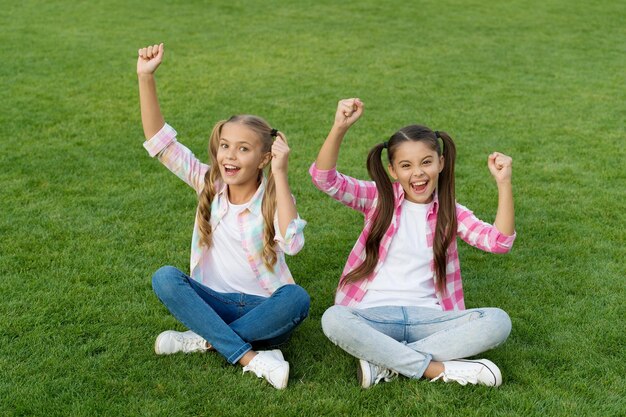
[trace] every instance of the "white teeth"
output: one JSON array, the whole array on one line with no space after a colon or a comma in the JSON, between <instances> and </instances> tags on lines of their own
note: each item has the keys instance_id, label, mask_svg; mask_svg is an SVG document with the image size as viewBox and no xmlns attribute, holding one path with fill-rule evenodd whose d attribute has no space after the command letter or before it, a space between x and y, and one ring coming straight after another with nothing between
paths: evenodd
<instances>
[{"instance_id":1,"label":"white teeth","mask_svg":"<svg viewBox=\"0 0 626 417\"><path fill-rule=\"evenodd\" d=\"M231 165L224 165L224 168L227 169L238 169L238 167Z\"/></svg>"},{"instance_id":2,"label":"white teeth","mask_svg":"<svg viewBox=\"0 0 626 417\"><path fill-rule=\"evenodd\" d=\"M412 183L412 185L417 186L421 186L426 184L428 182L426 181L417 181L419 182Z\"/></svg>"}]
</instances>

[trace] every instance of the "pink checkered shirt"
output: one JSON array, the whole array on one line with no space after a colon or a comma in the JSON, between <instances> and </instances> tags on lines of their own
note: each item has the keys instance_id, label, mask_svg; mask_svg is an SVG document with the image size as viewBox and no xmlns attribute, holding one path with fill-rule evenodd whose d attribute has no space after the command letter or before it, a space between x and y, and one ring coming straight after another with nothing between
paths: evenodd
<instances>
[{"instance_id":1,"label":"pink checkered shirt","mask_svg":"<svg viewBox=\"0 0 626 417\"><path fill-rule=\"evenodd\" d=\"M238 223L242 225L242 244L247 259L261 286L270 295L282 285L295 283L286 263L284 254L294 255L300 251L304 244L303 230L306 224L299 216L288 224L285 236L281 236L276 215L274 220L277 262L271 270L265 266L262 256L263 246L264 221L261 209L266 183L265 176L247 208L240 213ZM155 157L172 172L195 190L199 194L204 187L204 178L209 166L199 161L190 150L176 140L176 131L167 124L151 138L143 143L150 156ZM190 263L190 276L197 281L207 285L203 267L208 257L208 250L205 245L200 245L200 237L198 223L198 214L197 212L192 237ZM217 192L211 204L211 224L214 229L228 211L227 185L219 181L215 185Z\"/></svg>"},{"instance_id":2,"label":"pink checkered shirt","mask_svg":"<svg viewBox=\"0 0 626 417\"><path fill-rule=\"evenodd\" d=\"M392 240L398 228L404 194L404 190L399 183L394 182L395 209L391 223L380 244L378 264L371 275L355 283L344 283L344 277L359 266L366 257L365 244L372 226L377 204L378 192L374 182L358 180L337 172L335 168L328 170L319 170L314 163L309 170L315 186L343 204L364 214L365 226L349 256L340 280L335 299L335 304L356 307L365 295L369 284L375 277L386 258ZM509 253L516 236L505 236L494 226L480 220L467 208L457 203L456 210L458 224L457 235L469 244L487 252L498 253ZM444 295L437 291L437 297L443 310L461 310L465 309L457 245L455 240L450 244L447 254L446 279L446 289ZM435 194L434 203L427 214L427 244L432 248L438 208L437 194ZM434 260L431 260L431 269L434 279Z\"/></svg>"}]
</instances>

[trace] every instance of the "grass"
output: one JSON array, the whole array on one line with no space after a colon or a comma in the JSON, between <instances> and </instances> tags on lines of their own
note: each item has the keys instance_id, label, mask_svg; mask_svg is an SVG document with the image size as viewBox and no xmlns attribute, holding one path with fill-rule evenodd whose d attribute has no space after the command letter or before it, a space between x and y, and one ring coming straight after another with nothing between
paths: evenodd
<instances>
[{"instance_id":1,"label":"grass","mask_svg":"<svg viewBox=\"0 0 626 417\"><path fill-rule=\"evenodd\" d=\"M623 415L626 408L624 374L624 246L626 163L624 148L626 104L624 4L610 1L371 1L349 2L221 2L87 2L45 1L4 2L0 19L0 167L0 416L158 415L339 415L598 416ZM366 150L406 124L418 122L451 133L458 146L457 198L487 222L494 219L497 192L486 167L486 155L496 149L513 156L518 238L511 255L486 255L464 244L460 246L467 306L500 306L512 316L513 332L505 345L484 355L500 365L506 382L499 390L403 380L364 391L356 386L355 361L324 338L319 317L332 302L335 285L347 255L363 224L360 216L330 200L313 187L306 172L330 127L337 99L358 95L368 106L364 116L349 134L340 157L339 169L364 179ZM311 314L284 351L293 366L288 390L280 392L227 364L217 354L158 357L151 352L155 335L167 328L182 329L152 294L149 276L164 263L187 269L195 201L194 194L143 151L134 65L137 47L161 41L166 43L166 58L157 75L163 111L186 145L204 158L208 133L215 122L234 113L260 114L289 135L291 147L290 180L302 217L309 221L305 250L288 260L293 274L312 296Z\"/></svg>"}]
</instances>

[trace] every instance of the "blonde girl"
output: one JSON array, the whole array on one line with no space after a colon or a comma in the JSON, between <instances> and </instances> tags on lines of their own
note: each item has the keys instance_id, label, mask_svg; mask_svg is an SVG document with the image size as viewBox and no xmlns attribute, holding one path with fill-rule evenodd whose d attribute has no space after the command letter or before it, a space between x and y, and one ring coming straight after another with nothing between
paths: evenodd
<instances>
[{"instance_id":1,"label":"blonde girl","mask_svg":"<svg viewBox=\"0 0 626 417\"><path fill-rule=\"evenodd\" d=\"M142 122L146 141L143 145L149 153L195 190L198 196L198 205L193 232L189 276L173 266L162 267L153 275L152 282L156 295L169 310L190 331L182 332L167 330L158 335L155 342L155 353L162 354L215 350L231 364L239 364L279 389L287 387L290 366L276 347L285 343L294 329L307 317L310 299L307 292L295 283L285 261L284 254L296 255L304 244L303 229L306 223L298 215L287 179L289 148L284 134L272 128L260 116L238 115L216 123L209 140L210 166L201 162L176 139L177 132L165 122L158 103L154 73L162 61L165 47L161 44L139 49L137 64Z\"/></svg>"}]
</instances>

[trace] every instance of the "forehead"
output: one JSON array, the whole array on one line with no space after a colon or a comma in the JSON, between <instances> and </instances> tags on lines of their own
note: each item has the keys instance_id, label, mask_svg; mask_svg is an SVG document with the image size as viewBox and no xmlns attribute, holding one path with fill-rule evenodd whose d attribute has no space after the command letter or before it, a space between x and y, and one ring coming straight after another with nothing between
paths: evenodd
<instances>
[{"instance_id":1,"label":"forehead","mask_svg":"<svg viewBox=\"0 0 626 417\"><path fill-rule=\"evenodd\" d=\"M246 142L252 144L261 144L261 140L258 134L250 128L240 123L234 123L230 122L223 125L221 131L220 139L225 140L229 142Z\"/></svg>"},{"instance_id":2,"label":"forehead","mask_svg":"<svg viewBox=\"0 0 626 417\"><path fill-rule=\"evenodd\" d=\"M438 157L436 150L431 148L431 146L425 142L421 141L404 141L399 145L395 147L393 157L394 161L409 160L421 160L426 157L431 156Z\"/></svg>"}]
</instances>

